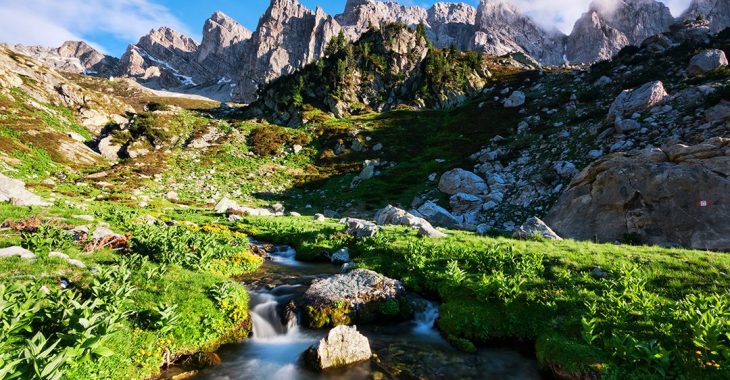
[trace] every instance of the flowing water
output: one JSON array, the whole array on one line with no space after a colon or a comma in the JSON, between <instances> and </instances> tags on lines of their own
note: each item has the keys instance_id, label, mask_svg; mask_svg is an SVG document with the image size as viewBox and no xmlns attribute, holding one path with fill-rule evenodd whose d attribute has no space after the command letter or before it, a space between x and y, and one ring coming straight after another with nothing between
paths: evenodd
<instances>
[{"instance_id":1,"label":"flowing water","mask_svg":"<svg viewBox=\"0 0 730 380\"><path fill-rule=\"evenodd\" d=\"M271 254L272 260L264 265L258 275L246 280L250 290L250 311L253 323L253 336L243 343L224 346L219 352L223 364L200 371L196 379L224 380L233 379L260 380L381 379L402 378L455 379L540 379L535 361L510 350L485 349L473 354L456 351L444 340L434 328L434 324L438 317L438 306L424 299L412 322L396 325L374 326L358 326L358 330L367 337L377 358L348 368L320 373L309 370L298 361L301 353L324 336L327 331L317 331L300 328L294 318L286 319L284 306L291 300L305 291L307 285L313 278L331 275L338 272L340 268L327 264L313 264L297 262L294 258L294 251L287 247L276 247Z\"/></svg>"}]
</instances>

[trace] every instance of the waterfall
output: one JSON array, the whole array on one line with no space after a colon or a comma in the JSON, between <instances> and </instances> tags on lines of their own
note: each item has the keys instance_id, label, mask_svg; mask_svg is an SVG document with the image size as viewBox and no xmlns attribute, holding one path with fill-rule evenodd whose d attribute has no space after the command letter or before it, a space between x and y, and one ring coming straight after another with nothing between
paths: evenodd
<instances>
[{"instance_id":1,"label":"waterfall","mask_svg":"<svg viewBox=\"0 0 730 380\"><path fill-rule=\"evenodd\" d=\"M413 333L429 335L438 334L434 328L435 323L439 316L439 308L435 303L424 300L424 304L421 309L416 311L414 318L415 326L413 330Z\"/></svg>"},{"instance_id":2,"label":"waterfall","mask_svg":"<svg viewBox=\"0 0 730 380\"><path fill-rule=\"evenodd\" d=\"M253 339L259 341L286 340L294 340L299 338L299 327L296 318L292 318L284 325L283 319L279 312L280 306L288 301L291 297L291 291L295 286L281 286L268 291L263 291L251 292L251 305L250 314L252 319L253 329Z\"/></svg>"}]
</instances>

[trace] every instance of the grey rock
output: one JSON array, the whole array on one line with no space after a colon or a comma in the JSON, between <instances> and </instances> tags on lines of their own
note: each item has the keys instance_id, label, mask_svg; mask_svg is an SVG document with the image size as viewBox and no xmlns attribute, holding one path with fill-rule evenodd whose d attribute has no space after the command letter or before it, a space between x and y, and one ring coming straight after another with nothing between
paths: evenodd
<instances>
[{"instance_id":1,"label":"grey rock","mask_svg":"<svg viewBox=\"0 0 730 380\"><path fill-rule=\"evenodd\" d=\"M725 0L692 0L689 7L680 17L681 20L687 20L691 21L695 20L699 17L708 21L709 29L712 33L717 33L730 26L730 3Z\"/></svg>"},{"instance_id":2,"label":"grey rock","mask_svg":"<svg viewBox=\"0 0 730 380\"><path fill-rule=\"evenodd\" d=\"M614 101L610 107L608 117L610 121L620 118L626 117L636 112L644 111L663 103L669 96L666 91L662 82L658 81L654 81L645 84L636 89L623 91Z\"/></svg>"},{"instance_id":3,"label":"grey rock","mask_svg":"<svg viewBox=\"0 0 730 380\"><path fill-rule=\"evenodd\" d=\"M343 248L334 252L330 257L331 262L334 264L343 264L349 262L350 262L350 256L349 251L347 248Z\"/></svg>"},{"instance_id":4,"label":"grey rock","mask_svg":"<svg viewBox=\"0 0 730 380\"><path fill-rule=\"evenodd\" d=\"M29 251L21 247L13 246L14 247L2 248L0 250L0 258L17 257L24 260L36 260L36 255Z\"/></svg>"},{"instance_id":5,"label":"grey rock","mask_svg":"<svg viewBox=\"0 0 730 380\"><path fill-rule=\"evenodd\" d=\"M451 196L449 200L449 204L453 212L460 214L476 211L482 208L484 201L479 197L475 195L462 193L458 193Z\"/></svg>"},{"instance_id":6,"label":"grey rock","mask_svg":"<svg viewBox=\"0 0 730 380\"><path fill-rule=\"evenodd\" d=\"M235 209L239 207L239 205L234 201L226 197L224 197L218 202L214 208L215 211L219 213L225 213L230 209Z\"/></svg>"},{"instance_id":7,"label":"grey rock","mask_svg":"<svg viewBox=\"0 0 730 380\"><path fill-rule=\"evenodd\" d=\"M368 339L357 331L355 326L351 327L342 325L334 328L329 331L326 337L322 338L318 343L310 347L303 355L303 360L311 367L320 370L343 367L363 361L369 360L372 355Z\"/></svg>"},{"instance_id":8,"label":"grey rock","mask_svg":"<svg viewBox=\"0 0 730 380\"><path fill-rule=\"evenodd\" d=\"M119 59L105 55L83 41L67 41L57 48L49 48L38 46L29 46L17 45L10 47L17 52L31 57L49 67L61 72L96 75L106 77L118 75L119 69Z\"/></svg>"},{"instance_id":9,"label":"grey rock","mask_svg":"<svg viewBox=\"0 0 730 380\"><path fill-rule=\"evenodd\" d=\"M709 72L728 65L728 60L723 50L717 49L709 49L711 50L706 50L692 57L687 70L689 74L694 76L703 75Z\"/></svg>"},{"instance_id":10,"label":"grey rock","mask_svg":"<svg viewBox=\"0 0 730 380\"><path fill-rule=\"evenodd\" d=\"M17 206L40 206L42 207L51 205L40 197L34 194L25 188L25 183L19 180L10 178L0 173L0 203L8 202Z\"/></svg>"},{"instance_id":11,"label":"grey rock","mask_svg":"<svg viewBox=\"0 0 730 380\"><path fill-rule=\"evenodd\" d=\"M514 108L519 107L525 104L526 98L524 93L520 91L514 91L510 96L510 97L505 100L503 104L505 108Z\"/></svg>"},{"instance_id":12,"label":"grey rock","mask_svg":"<svg viewBox=\"0 0 730 380\"><path fill-rule=\"evenodd\" d=\"M730 101L724 100L716 105L705 110L705 117L707 121L711 123L721 121L726 121L730 120Z\"/></svg>"},{"instance_id":13,"label":"grey rock","mask_svg":"<svg viewBox=\"0 0 730 380\"><path fill-rule=\"evenodd\" d=\"M562 240L562 238L555 233L551 228L540 219L536 217L531 217L524 222L519 228L517 228L513 234L513 238L522 239L531 239L535 234L549 240Z\"/></svg>"},{"instance_id":14,"label":"grey rock","mask_svg":"<svg viewBox=\"0 0 730 380\"><path fill-rule=\"evenodd\" d=\"M375 236L378 231L378 227L375 223L360 219L354 218L346 218L347 228L346 233L359 239Z\"/></svg>"},{"instance_id":15,"label":"grey rock","mask_svg":"<svg viewBox=\"0 0 730 380\"><path fill-rule=\"evenodd\" d=\"M450 195L461 193L476 195L482 194L488 190L487 184L485 183L483 179L474 173L463 169L454 169L443 174L440 179L438 186L440 191Z\"/></svg>"},{"instance_id":16,"label":"grey rock","mask_svg":"<svg viewBox=\"0 0 730 380\"><path fill-rule=\"evenodd\" d=\"M318 213L314 215L313 218L315 221L322 222L326 221L326 217L322 214L320 213Z\"/></svg>"},{"instance_id":17,"label":"grey rock","mask_svg":"<svg viewBox=\"0 0 730 380\"><path fill-rule=\"evenodd\" d=\"M419 236L425 236L433 238L438 238L446 236L445 234L437 230L426 220L391 205L389 205L375 213L375 222L379 225L402 225L417 228Z\"/></svg>"},{"instance_id":18,"label":"grey rock","mask_svg":"<svg viewBox=\"0 0 730 380\"><path fill-rule=\"evenodd\" d=\"M449 212L449 211L431 201L428 201L417 209L418 213L431 223L434 225L446 228L457 228L460 224L460 220Z\"/></svg>"}]
</instances>

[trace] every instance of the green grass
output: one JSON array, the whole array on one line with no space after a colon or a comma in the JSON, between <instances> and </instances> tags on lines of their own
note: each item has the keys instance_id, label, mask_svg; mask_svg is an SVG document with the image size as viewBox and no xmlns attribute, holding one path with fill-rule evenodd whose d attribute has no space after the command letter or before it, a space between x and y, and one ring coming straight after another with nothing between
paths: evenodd
<instances>
[{"instance_id":1,"label":"green grass","mask_svg":"<svg viewBox=\"0 0 730 380\"><path fill-rule=\"evenodd\" d=\"M175 235L167 236L165 228L138 224L140 213L120 205L99 203L90 210L81 210L60 205L45 209L14 207L0 204L0 221L17 222L39 214L43 226L36 232L17 232L12 229L0 229L0 247L20 245L30 248L39 258L33 262L16 258L0 259L0 286L18 287L23 290L21 298L38 304L40 309L27 320L18 318L29 326L28 331L2 330L0 370L11 369L22 376L31 376L27 366L29 358L16 362L32 336L40 332L49 343L61 339L61 344L50 351L51 355L67 355L57 370L66 379L145 379L157 374L167 358L174 360L181 355L214 351L221 344L239 341L247 337L250 330L248 314L248 296L244 287L229 277L255 270L263 260L248 253L248 244L244 236L212 222L210 217L177 212L176 216L188 215L190 219L211 221L200 226L168 227ZM65 230L79 224L95 223L106 221L117 231L132 231L133 237L128 252L106 249L86 254L82 245L73 243ZM104 334L100 327L86 329L88 334L95 334L100 338L87 358L76 356L79 342L74 317L67 319L55 315L58 308L69 313L84 313L89 318L121 318ZM77 268L60 259L48 257L48 251L59 251L83 262L88 268ZM7 308L0 293L0 318L7 322L26 309ZM54 294L78 298L80 305L65 305ZM47 355L32 356L44 368L50 368ZM94 223L73 216L90 213L97 218ZM67 290L60 291L59 279L67 279L71 284ZM42 285L51 291L49 297L38 291ZM85 303L103 299L99 305ZM205 255L206 249L215 255Z\"/></svg>"},{"instance_id":2,"label":"green grass","mask_svg":"<svg viewBox=\"0 0 730 380\"><path fill-rule=\"evenodd\" d=\"M606 378L662 377L727 378L730 364L727 324L730 319L730 300L729 287L730 256L720 253L641 246L631 246L564 241L519 241L503 238L480 237L471 233L449 231L446 239L430 240L417 237L415 231L400 227L386 227L374 238L356 241L342 234L343 226L331 222L319 223L307 218L250 218L237 225L241 229L266 240L294 245L302 259L313 259L318 251L328 251L347 246L359 265L403 280L408 287L443 302L438 327L456 343L525 342L534 344L541 367L573 377L588 376L594 373ZM606 279L593 278L590 273L597 266L609 273Z\"/></svg>"}]
</instances>

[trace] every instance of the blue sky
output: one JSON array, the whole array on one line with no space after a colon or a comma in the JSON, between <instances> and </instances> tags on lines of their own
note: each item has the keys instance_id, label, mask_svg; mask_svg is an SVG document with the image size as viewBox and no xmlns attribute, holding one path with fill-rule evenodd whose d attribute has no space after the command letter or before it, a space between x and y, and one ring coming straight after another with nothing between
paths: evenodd
<instances>
[{"instance_id":1,"label":"blue sky","mask_svg":"<svg viewBox=\"0 0 730 380\"><path fill-rule=\"evenodd\" d=\"M128 44L134 43L151 29L164 25L169 26L197 40L201 38L203 22L216 10L220 10L234 18L251 30L255 29L259 19L269 5L269 0L32 0L0 0L0 42L50 46L58 46L65 40L85 40L108 54L121 56ZM591 0L507 0L547 27L555 27L568 34L576 19L587 9ZM344 8L345 0L299 0L312 10L318 5L331 15L341 13ZM689 0L661 0L669 5L675 16L688 6ZM438 1L432 0L398 0L402 4L428 6ZM475 6L479 0L461 0ZM611 2L616 0L595 0L605 2Z\"/></svg>"}]
</instances>

